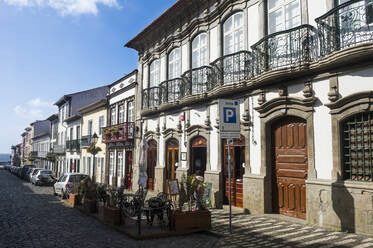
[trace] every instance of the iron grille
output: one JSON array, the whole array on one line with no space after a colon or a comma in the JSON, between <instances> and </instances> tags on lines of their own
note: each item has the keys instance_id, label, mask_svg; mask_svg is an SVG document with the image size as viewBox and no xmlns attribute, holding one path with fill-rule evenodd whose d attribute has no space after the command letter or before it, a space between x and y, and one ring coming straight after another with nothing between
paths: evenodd
<instances>
[{"instance_id":1,"label":"iron grille","mask_svg":"<svg viewBox=\"0 0 373 248\"><path fill-rule=\"evenodd\" d=\"M344 121L343 126L343 176L345 180L366 181L373 181L373 112L368 112L364 113L360 113L353 116Z\"/></svg>"}]
</instances>

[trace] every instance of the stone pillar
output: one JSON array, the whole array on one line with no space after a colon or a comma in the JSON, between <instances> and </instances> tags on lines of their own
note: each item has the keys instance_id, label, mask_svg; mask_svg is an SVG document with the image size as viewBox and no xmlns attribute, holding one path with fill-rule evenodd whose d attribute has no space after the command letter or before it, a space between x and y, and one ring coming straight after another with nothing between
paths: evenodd
<instances>
[{"instance_id":1,"label":"stone pillar","mask_svg":"<svg viewBox=\"0 0 373 248\"><path fill-rule=\"evenodd\" d=\"M259 40L267 35L267 23L266 6L266 1L264 0L260 0L259 3L258 9L259 11L259 18L260 16L259 23Z\"/></svg>"}]
</instances>

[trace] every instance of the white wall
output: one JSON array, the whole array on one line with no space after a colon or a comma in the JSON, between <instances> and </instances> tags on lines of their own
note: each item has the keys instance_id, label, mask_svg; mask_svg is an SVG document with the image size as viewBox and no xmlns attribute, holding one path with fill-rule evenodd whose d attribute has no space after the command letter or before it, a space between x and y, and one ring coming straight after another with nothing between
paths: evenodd
<instances>
[{"instance_id":1,"label":"white wall","mask_svg":"<svg viewBox=\"0 0 373 248\"><path fill-rule=\"evenodd\" d=\"M249 7L247 12L248 14L248 38L249 48L258 41L259 37L259 7L258 9L259 4L255 4Z\"/></svg>"},{"instance_id":2,"label":"white wall","mask_svg":"<svg viewBox=\"0 0 373 248\"><path fill-rule=\"evenodd\" d=\"M191 126L196 125L204 125L204 122L206 118L206 107L200 107L202 108L194 109L190 110L190 124Z\"/></svg>"},{"instance_id":3,"label":"white wall","mask_svg":"<svg viewBox=\"0 0 373 248\"><path fill-rule=\"evenodd\" d=\"M308 0L308 10L309 20L309 24L315 27L318 25L316 23L315 20L318 16L319 17L327 12L326 0L312 0L312 4L310 0Z\"/></svg>"},{"instance_id":4,"label":"white wall","mask_svg":"<svg viewBox=\"0 0 373 248\"><path fill-rule=\"evenodd\" d=\"M333 164L332 153L332 136L331 117L329 113L330 110L323 105L329 102L327 94L329 90L329 80L321 80L313 83L313 88L315 95L321 102L317 102L315 107L314 118L314 141L315 167L317 175L317 178L324 179L331 179L331 173Z\"/></svg>"},{"instance_id":5,"label":"white wall","mask_svg":"<svg viewBox=\"0 0 373 248\"><path fill-rule=\"evenodd\" d=\"M210 137L210 161L211 171L219 171L218 158L217 154L220 154L220 150L218 146L219 137L218 130L219 129L214 128L211 130ZM219 105L215 104L210 106L210 117L211 125L214 127L216 124L216 120L218 117L218 106Z\"/></svg>"},{"instance_id":6,"label":"white wall","mask_svg":"<svg viewBox=\"0 0 373 248\"><path fill-rule=\"evenodd\" d=\"M218 35L218 27L214 27L214 28L210 30L210 62L212 62L217 59L219 55L218 48L218 42L219 44Z\"/></svg>"},{"instance_id":7,"label":"white wall","mask_svg":"<svg viewBox=\"0 0 373 248\"><path fill-rule=\"evenodd\" d=\"M341 97L345 97L353 93L359 92L362 91L372 91L373 89L372 79L373 77L373 69L366 69L364 70L358 71L341 76L338 77L339 89L339 93L343 96Z\"/></svg>"},{"instance_id":8,"label":"white wall","mask_svg":"<svg viewBox=\"0 0 373 248\"><path fill-rule=\"evenodd\" d=\"M188 50L189 44L187 43L183 45L181 50L182 56L181 54L182 62L182 73L183 73L189 69L189 62L188 58L189 58L188 54Z\"/></svg>"},{"instance_id":9,"label":"white wall","mask_svg":"<svg viewBox=\"0 0 373 248\"><path fill-rule=\"evenodd\" d=\"M260 174L261 162L261 139L260 141L261 125L258 111L252 111L252 103L254 103L254 107L258 106L257 102L258 96L253 96L249 98L250 114L251 115L253 124L251 133L250 134L250 159L251 173L254 174Z\"/></svg>"},{"instance_id":10,"label":"white wall","mask_svg":"<svg viewBox=\"0 0 373 248\"><path fill-rule=\"evenodd\" d=\"M118 102L128 98L135 95L135 88L134 88L132 89L131 89L120 94L114 97L110 98L109 103L110 105Z\"/></svg>"}]
</instances>

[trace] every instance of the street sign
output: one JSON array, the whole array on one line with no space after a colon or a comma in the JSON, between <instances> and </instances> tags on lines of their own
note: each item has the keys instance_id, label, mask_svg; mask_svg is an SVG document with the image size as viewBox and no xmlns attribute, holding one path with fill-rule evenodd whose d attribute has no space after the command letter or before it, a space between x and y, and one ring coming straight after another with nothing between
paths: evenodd
<instances>
[{"instance_id":1,"label":"street sign","mask_svg":"<svg viewBox=\"0 0 373 248\"><path fill-rule=\"evenodd\" d=\"M240 108L239 101L237 100L231 100L219 99L219 123L220 135L222 139L229 139L240 138Z\"/></svg>"}]
</instances>

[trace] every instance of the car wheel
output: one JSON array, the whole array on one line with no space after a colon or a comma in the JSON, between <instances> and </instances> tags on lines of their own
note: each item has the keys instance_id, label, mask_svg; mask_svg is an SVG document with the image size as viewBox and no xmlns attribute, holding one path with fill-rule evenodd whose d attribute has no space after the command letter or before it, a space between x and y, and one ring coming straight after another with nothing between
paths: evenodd
<instances>
[{"instance_id":1,"label":"car wheel","mask_svg":"<svg viewBox=\"0 0 373 248\"><path fill-rule=\"evenodd\" d=\"M53 188L53 195L55 196L59 195L56 193L54 186Z\"/></svg>"}]
</instances>

